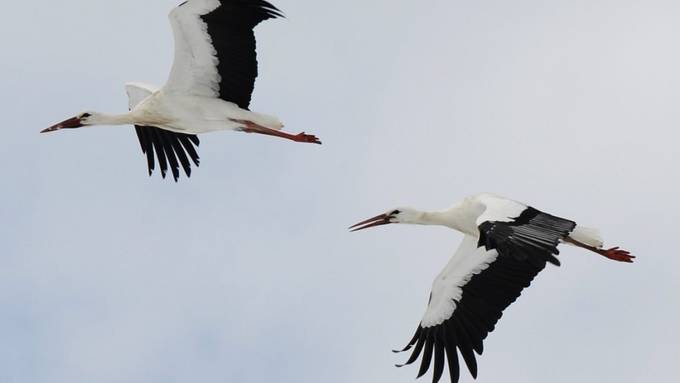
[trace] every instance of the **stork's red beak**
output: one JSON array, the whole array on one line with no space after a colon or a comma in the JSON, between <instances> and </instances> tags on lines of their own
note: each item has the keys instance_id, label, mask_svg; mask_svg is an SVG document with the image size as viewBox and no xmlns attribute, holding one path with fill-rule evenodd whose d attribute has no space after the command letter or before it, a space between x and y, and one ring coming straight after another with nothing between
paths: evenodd
<instances>
[{"instance_id":1,"label":"stork's red beak","mask_svg":"<svg viewBox=\"0 0 680 383\"><path fill-rule=\"evenodd\" d=\"M388 214L381 214L371 218L358 223L354 225L349 228L351 232L353 232L373 227L390 224L392 216Z\"/></svg>"},{"instance_id":2,"label":"stork's red beak","mask_svg":"<svg viewBox=\"0 0 680 383\"><path fill-rule=\"evenodd\" d=\"M55 131L63 129L70 129L82 127L81 119L77 117L72 118L68 119L50 127L41 131L40 133L46 133Z\"/></svg>"}]
</instances>

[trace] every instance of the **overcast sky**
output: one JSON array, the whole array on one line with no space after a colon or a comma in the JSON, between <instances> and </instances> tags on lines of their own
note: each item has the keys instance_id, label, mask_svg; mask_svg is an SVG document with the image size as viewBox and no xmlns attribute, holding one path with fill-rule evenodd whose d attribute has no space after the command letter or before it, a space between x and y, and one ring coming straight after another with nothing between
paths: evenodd
<instances>
[{"instance_id":1,"label":"overcast sky","mask_svg":"<svg viewBox=\"0 0 680 383\"><path fill-rule=\"evenodd\" d=\"M404 383L413 381L417 368L393 368L406 359L389 351L408 342L423 313L432 281L458 245L461 235L443 228L396 226L349 234L346 226L396 206L443 209L469 194L492 191L602 230L608 245L624 246L639 257L634 265L616 263L578 249L564 248L561 268L548 267L505 313L479 359L479 382L675 382L679 374L680 256L678 252L680 127L680 5L677 1L641 0L504 1L276 0L288 19L264 22L257 30L261 68L251 109L279 116L290 132L308 131L322 138L324 146L304 145L262 136L223 132L201 136L201 165L190 180L173 181L147 177L146 163L131 127L106 127L39 135L38 131L81 111L124 112L127 105L123 85L127 80L163 84L172 62L172 39L166 15L180 0L59 1L35 0L4 3L0 39L4 52L0 65L3 130L0 151L2 167L0 301L0 381L9 383L352 382Z\"/></svg>"}]
</instances>

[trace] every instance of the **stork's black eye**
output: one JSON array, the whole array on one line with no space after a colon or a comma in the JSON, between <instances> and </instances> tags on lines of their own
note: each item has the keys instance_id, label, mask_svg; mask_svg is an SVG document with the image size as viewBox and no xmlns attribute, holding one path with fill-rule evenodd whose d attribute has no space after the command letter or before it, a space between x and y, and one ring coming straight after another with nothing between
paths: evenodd
<instances>
[{"instance_id":1,"label":"stork's black eye","mask_svg":"<svg viewBox=\"0 0 680 383\"><path fill-rule=\"evenodd\" d=\"M395 210L389 215L397 215L401 213L401 211L399 210Z\"/></svg>"},{"instance_id":2,"label":"stork's black eye","mask_svg":"<svg viewBox=\"0 0 680 383\"><path fill-rule=\"evenodd\" d=\"M84 113L79 117L82 118L88 118L92 115L89 113Z\"/></svg>"}]
</instances>

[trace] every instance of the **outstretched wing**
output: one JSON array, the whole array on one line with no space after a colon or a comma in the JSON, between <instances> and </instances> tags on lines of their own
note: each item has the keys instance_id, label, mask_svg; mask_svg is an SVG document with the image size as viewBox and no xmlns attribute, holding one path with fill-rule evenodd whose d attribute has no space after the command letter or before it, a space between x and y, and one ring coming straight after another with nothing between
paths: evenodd
<instances>
[{"instance_id":1,"label":"outstretched wing","mask_svg":"<svg viewBox=\"0 0 680 383\"><path fill-rule=\"evenodd\" d=\"M425 314L414 336L403 351L413 350L405 365L412 364L422 355L418 377L423 376L434 363L433 382L438 382L442 376L447 364L451 383L457 383L460 376L460 355L473 377L477 377L477 363L475 353L480 356L483 351L483 341L494 329L504 310L518 298L524 288L528 287L536 275L545 267L545 263L535 264L500 255L496 250L486 250L477 246L477 239L471 236L466 236L447 266L434 281L429 303Z\"/></svg>"},{"instance_id":2,"label":"outstretched wing","mask_svg":"<svg viewBox=\"0 0 680 383\"><path fill-rule=\"evenodd\" d=\"M282 16L279 10L267 1L260 0L189 0L179 6L169 14L175 40L175 56L173 66L165 90L169 92L175 91L198 96L219 98L236 104L243 109L248 109L255 80L258 74L256 52L256 43L253 30L256 25L265 20Z\"/></svg>"},{"instance_id":3,"label":"outstretched wing","mask_svg":"<svg viewBox=\"0 0 680 383\"><path fill-rule=\"evenodd\" d=\"M187 177L191 177L191 161L198 167L200 160L196 149L199 145L200 141L197 136L173 132L150 126L134 125L142 151L146 154L149 174L151 176L155 168L154 152L158 160L162 177L165 178L169 167L176 182L179 178L179 165L183 168ZM127 83L126 90L129 100L129 109L133 108L157 90L153 87L148 85L136 83Z\"/></svg>"}]
</instances>

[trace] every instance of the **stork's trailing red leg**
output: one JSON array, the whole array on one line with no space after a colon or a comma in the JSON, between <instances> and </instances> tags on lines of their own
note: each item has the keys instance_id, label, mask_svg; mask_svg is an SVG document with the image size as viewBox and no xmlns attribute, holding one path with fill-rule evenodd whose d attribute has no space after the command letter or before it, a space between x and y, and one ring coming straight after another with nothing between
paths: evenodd
<instances>
[{"instance_id":1,"label":"stork's trailing red leg","mask_svg":"<svg viewBox=\"0 0 680 383\"><path fill-rule=\"evenodd\" d=\"M601 255L609 259L621 262L632 263L635 256L630 255L630 252L624 250L617 247L606 249L599 248L584 244L569 237L564 240L578 247L584 248L591 251Z\"/></svg>"},{"instance_id":2,"label":"stork's trailing red leg","mask_svg":"<svg viewBox=\"0 0 680 383\"><path fill-rule=\"evenodd\" d=\"M321 141L315 136L306 134L303 132L296 135L290 134L276 130L264 127L250 121L244 120L233 120L247 126L241 130L247 133L254 133L272 136L279 137L291 140L297 142L308 143L321 144Z\"/></svg>"}]
</instances>

